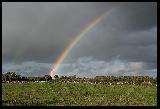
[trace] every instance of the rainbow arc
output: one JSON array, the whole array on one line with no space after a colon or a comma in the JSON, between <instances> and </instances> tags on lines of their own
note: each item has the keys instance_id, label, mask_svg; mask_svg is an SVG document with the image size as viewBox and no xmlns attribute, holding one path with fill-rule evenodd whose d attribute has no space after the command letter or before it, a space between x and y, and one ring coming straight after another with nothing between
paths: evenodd
<instances>
[{"instance_id":1,"label":"rainbow arc","mask_svg":"<svg viewBox=\"0 0 160 109\"><path fill-rule=\"evenodd\" d=\"M84 37L87 32L93 28L96 24L102 20L102 18L106 16L110 13L111 13L111 10L107 11L106 11L101 14L100 15L96 17L84 26L74 37L64 49L58 57L55 62L54 62L49 70L48 74L52 77L53 77L53 75L58 69L60 65L64 59L71 50L79 41L82 37Z\"/></svg>"}]
</instances>

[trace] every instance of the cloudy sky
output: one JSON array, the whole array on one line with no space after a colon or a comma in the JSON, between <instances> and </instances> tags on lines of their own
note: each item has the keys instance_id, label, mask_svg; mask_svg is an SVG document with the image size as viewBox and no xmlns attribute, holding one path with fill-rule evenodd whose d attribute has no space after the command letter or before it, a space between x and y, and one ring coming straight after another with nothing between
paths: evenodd
<instances>
[{"instance_id":1,"label":"cloudy sky","mask_svg":"<svg viewBox=\"0 0 160 109\"><path fill-rule=\"evenodd\" d=\"M106 2L98 3L89 3L78 2L80 3L54 2L51 3L47 2L40 3L32 2L34 3L3 2L2 5L2 72L11 71L15 71L23 76L42 76L47 74L49 69L56 59L67 45L70 40L74 38L76 33L82 30L85 25L97 16L104 12L110 12L106 16L91 29L85 35L73 48L64 59L59 68L56 74L61 75L76 75L80 77L93 77L97 75L140 75L157 76L157 3L151 2L139 3L113 3Z\"/></svg>"}]
</instances>

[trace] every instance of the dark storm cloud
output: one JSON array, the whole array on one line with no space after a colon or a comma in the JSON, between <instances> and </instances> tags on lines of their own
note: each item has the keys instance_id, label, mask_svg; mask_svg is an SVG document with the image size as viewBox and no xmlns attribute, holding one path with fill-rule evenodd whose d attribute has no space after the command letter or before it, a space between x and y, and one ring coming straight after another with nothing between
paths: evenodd
<instances>
[{"instance_id":1,"label":"dark storm cloud","mask_svg":"<svg viewBox=\"0 0 160 109\"><path fill-rule=\"evenodd\" d=\"M36 72L36 67L38 72L45 72L54 61L68 43L74 36L78 32L84 27L84 25L94 18L96 16L105 11L112 11L105 17L96 25L81 39L67 56L65 59L64 64L75 64L76 68L68 70L64 67L66 71L74 72L79 71L93 71L114 72L116 71L111 70L117 68L117 72L121 71L121 68L127 69L127 64L131 65L129 68L133 70L124 70L132 73L135 70L132 65L140 65L140 71L148 70L146 71L152 71L157 68L157 43L157 4L153 2L147 3L78 3L12 3L2 2L2 50L3 70L7 72L9 67L13 62L16 66L15 70L22 71L24 70L32 72ZM82 63L80 64L80 60L85 57L92 58L88 64ZM115 59L121 60L122 61L117 63ZM28 66L30 66L30 70L29 71ZM41 64L38 69L39 63ZM85 64L82 67L81 64Z\"/></svg>"},{"instance_id":2,"label":"dark storm cloud","mask_svg":"<svg viewBox=\"0 0 160 109\"><path fill-rule=\"evenodd\" d=\"M74 58L73 57L79 58L78 57L88 56L88 57L92 56L96 59L108 61L110 61L116 57L117 57L118 55L119 59L136 62L137 60L138 62L140 61L148 63L154 63L155 67L156 67L157 54L156 35L156 28L153 28L148 30L135 32L124 34L125 33L117 35L111 32L110 33L109 27L108 29L105 34L107 35L100 34L102 33L96 34L93 30L93 34L96 36L94 38L92 34L90 35L88 34L87 36L83 38L71 52L68 56L66 60L69 61Z\"/></svg>"},{"instance_id":3,"label":"dark storm cloud","mask_svg":"<svg viewBox=\"0 0 160 109\"><path fill-rule=\"evenodd\" d=\"M105 20L103 21L102 22L104 26L109 25L111 25L122 31L128 32L129 31L139 31L147 29L154 27L157 23L157 6L156 2L150 3L151 2L146 3L142 2L137 2L139 3L133 2L135 3L127 3L120 7L116 7L118 8L114 10L114 14L115 12L116 14L109 15L106 21Z\"/></svg>"},{"instance_id":4,"label":"dark storm cloud","mask_svg":"<svg viewBox=\"0 0 160 109\"><path fill-rule=\"evenodd\" d=\"M3 34L3 39L2 37L3 43L3 50L2 48L3 56L4 60L8 61L12 61L10 59L14 59L13 61L20 61L20 62L33 60L45 62L53 62L53 61L75 34L93 17L106 9L109 9L112 5L113 7L112 3L105 4L101 3L96 4L94 3L3 3L3 8L2 12L3 16L2 18L3 20L3 30L2 28ZM24 58L19 58L22 56Z\"/></svg>"}]
</instances>

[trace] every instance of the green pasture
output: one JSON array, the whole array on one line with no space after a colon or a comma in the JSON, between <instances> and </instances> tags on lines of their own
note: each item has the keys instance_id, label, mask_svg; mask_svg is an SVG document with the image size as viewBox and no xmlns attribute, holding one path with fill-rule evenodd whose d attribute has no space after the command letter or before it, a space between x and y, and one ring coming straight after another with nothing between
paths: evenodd
<instances>
[{"instance_id":1,"label":"green pasture","mask_svg":"<svg viewBox=\"0 0 160 109\"><path fill-rule=\"evenodd\" d=\"M2 105L8 106L19 105L30 106L28 105L35 106L33 105L44 106L156 106L157 104L157 88L156 86L138 85L111 85L99 84L79 83L75 83L51 82L37 83L31 82L27 82L29 83L2 83Z\"/></svg>"}]
</instances>

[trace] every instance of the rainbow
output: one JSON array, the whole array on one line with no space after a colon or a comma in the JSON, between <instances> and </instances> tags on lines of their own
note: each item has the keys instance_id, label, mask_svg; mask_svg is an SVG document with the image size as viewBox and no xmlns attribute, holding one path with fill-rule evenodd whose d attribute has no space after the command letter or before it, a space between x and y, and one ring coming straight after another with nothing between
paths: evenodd
<instances>
[{"instance_id":1,"label":"rainbow","mask_svg":"<svg viewBox=\"0 0 160 109\"><path fill-rule=\"evenodd\" d=\"M87 32L92 28L105 16L111 12L111 9L110 11L104 12L98 16L96 17L84 26L84 28L82 28L82 30L78 32L75 36L64 49L60 55L58 57L55 62L54 62L49 70L48 74L53 78L53 75L57 70L64 59L71 50L82 37L84 37Z\"/></svg>"}]
</instances>

